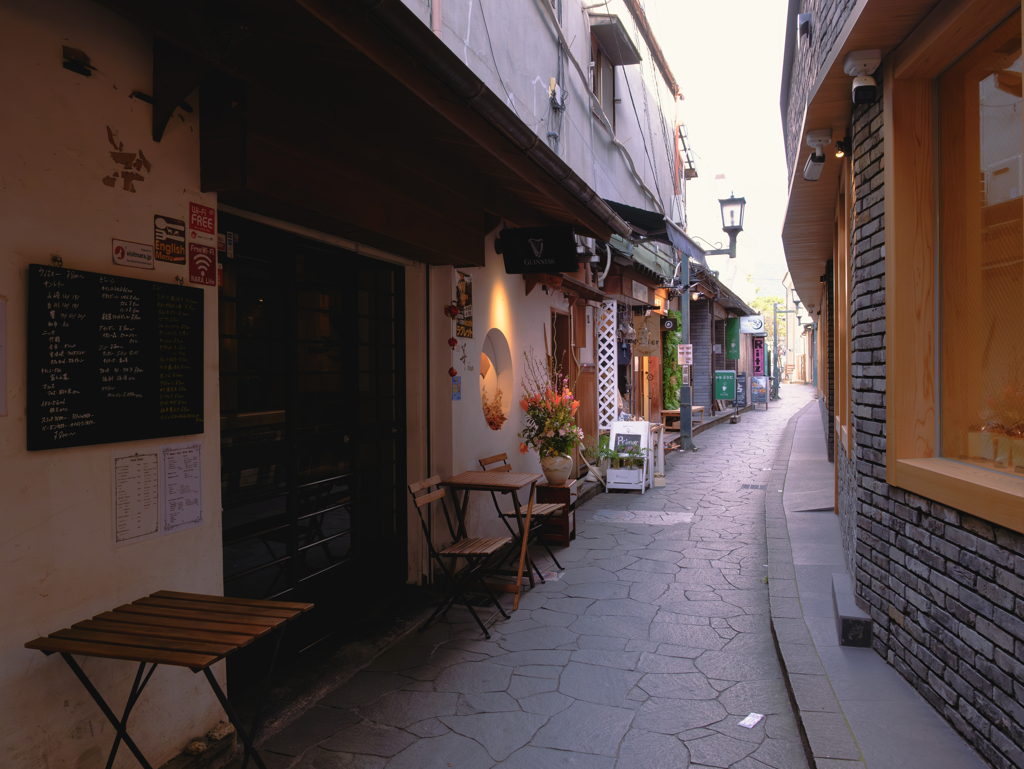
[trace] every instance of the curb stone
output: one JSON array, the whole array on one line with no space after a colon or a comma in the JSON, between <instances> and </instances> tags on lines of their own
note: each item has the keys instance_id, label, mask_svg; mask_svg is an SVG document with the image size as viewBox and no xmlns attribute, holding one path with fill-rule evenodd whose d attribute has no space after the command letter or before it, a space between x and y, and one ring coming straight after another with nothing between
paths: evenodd
<instances>
[{"instance_id":1,"label":"curb stone","mask_svg":"<svg viewBox=\"0 0 1024 769\"><path fill-rule=\"evenodd\" d=\"M798 419L809 409L817 406L816 400L791 417L783 433L765 494L765 521L768 551L768 582L771 631L807 758L811 769L865 769L861 753L822 664L803 617L799 601L792 550L781 492L784 488Z\"/></svg>"}]
</instances>

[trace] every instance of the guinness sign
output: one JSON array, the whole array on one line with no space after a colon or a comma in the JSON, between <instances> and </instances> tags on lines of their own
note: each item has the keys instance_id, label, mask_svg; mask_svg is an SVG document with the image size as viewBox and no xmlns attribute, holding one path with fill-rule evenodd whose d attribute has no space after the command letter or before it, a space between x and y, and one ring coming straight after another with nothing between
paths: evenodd
<instances>
[{"instance_id":1,"label":"guinness sign","mask_svg":"<svg viewBox=\"0 0 1024 769\"><path fill-rule=\"evenodd\" d=\"M572 226L555 226L553 227L519 228L508 228L501 231L495 243L495 250L503 256L506 274L547 273L577 272L578 268L577 248Z\"/></svg>"}]
</instances>

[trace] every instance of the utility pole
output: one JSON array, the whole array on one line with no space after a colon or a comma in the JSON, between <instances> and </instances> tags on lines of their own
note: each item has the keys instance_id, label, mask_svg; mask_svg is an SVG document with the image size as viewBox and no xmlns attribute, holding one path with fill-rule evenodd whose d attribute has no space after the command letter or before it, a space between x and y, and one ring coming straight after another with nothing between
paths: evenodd
<instances>
[{"instance_id":1,"label":"utility pole","mask_svg":"<svg viewBox=\"0 0 1024 769\"><path fill-rule=\"evenodd\" d=\"M680 386L679 397L680 419L680 451L694 450L692 427L692 383L690 379L690 365L684 363L681 369L685 374L685 381ZM688 288L690 284L689 259L687 253L680 254L681 263L680 267L681 291L679 299L681 317L679 329L681 344L690 344L690 298ZM662 353L668 354L669 350Z\"/></svg>"}]
</instances>

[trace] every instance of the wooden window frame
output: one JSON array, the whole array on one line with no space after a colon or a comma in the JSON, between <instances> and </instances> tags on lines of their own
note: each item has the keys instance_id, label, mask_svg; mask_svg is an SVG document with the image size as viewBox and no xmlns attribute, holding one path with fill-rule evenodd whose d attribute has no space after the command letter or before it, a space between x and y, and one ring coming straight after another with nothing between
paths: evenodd
<instances>
[{"instance_id":1,"label":"wooden window frame","mask_svg":"<svg viewBox=\"0 0 1024 769\"><path fill-rule=\"evenodd\" d=\"M884 63L884 100L886 324L886 481L892 485L1017 531L1024 532L1024 479L936 456L936 317L935 78L1019 6L1008 0L948 0L940 4Z\"/></svg>"},{"instance_id":2,"label":"wooden window frame","mask_svg":"<svg viewBox=\"0 0 1024 769\"><path fill-rule=\"evenodd\" d=\"M850 295L851 288L849 210L848 201L854 200L850 185L851 175L848 161L844 161L835 206L834 266L835 316L835 425L836 445L844 447L848 460L851 456L852 364L852 325Z\"/></svg>"}]
</instances>

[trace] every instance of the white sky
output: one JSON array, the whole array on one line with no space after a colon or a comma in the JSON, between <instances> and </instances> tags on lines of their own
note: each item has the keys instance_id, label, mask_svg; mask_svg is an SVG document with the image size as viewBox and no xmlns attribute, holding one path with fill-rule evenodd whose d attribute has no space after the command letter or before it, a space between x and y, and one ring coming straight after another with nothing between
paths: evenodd
<instances>
[{"instance_id":1,"label":"white sky","mask_svg":"<svg viewBox=\"0 0 1024 769\"><path fill-rule=\"evenodd\" d=\"M683 113L699 176L687 183L688 234L727 245L727 236L722 232L719 199L732 193L746 198L745 229L738 237L737 260L722 256L708 257L709 266L721 272L721 278L746 300L754 298L753 285L760 287L760 294L783 294L781 280L787 269L780 237L787 198L787 177L779 102L787 7L787 0L641 0L659 43L684 94ZM725 182L714 180L717 174L726 174ZM753 286L745 284L745 276L752 275Z\"/></svg>"}]
</instances>

